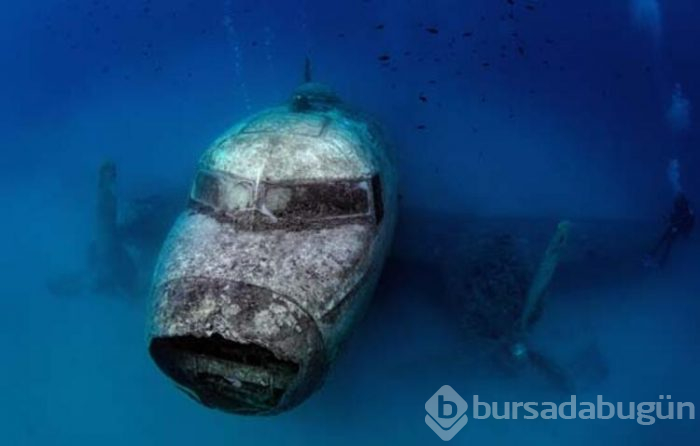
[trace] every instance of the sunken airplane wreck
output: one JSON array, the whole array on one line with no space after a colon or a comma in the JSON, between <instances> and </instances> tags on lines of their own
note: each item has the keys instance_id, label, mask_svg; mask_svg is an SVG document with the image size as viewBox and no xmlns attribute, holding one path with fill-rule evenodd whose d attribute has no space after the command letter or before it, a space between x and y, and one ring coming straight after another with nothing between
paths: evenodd
<instances>
[{"instance_id":1,"label":"sunken airplane wreck","mask_svg":"<svg viewBox=\"0 0 700 446\"><path fill-rule=\"evenodd\" d=\"M344 105L328 88L307 81L284 106L268 110L242 122L217 141L202 158L190 192L188 208L178 219L161 251L152 286L153 310L149 333L149 350L157 365L189 395L206 406L244 414L276 414L296 406L320 386L345 337L369 301L388 253L387 273L381 275L384 289L427 286L430 303L449 309L451 319L468 329L464 335L485 338L507 348L506 368L534 365L559 387L567 390L576 378L526 344L528 332L541 313L543 287L552 277L539 278L543 265L558 265L552 293L595 288L643 275L639 262L658 229L655 221L572 220L564 255L552 262L548 246L561 247L552 233L559 219L517 216L489 217L406 208L400 209L402 221L391 244L397 211L396 174L377 124ZM145 253L144 272L154 269L150 261L165 235L160 226L173 220L169 208L179 208L181 194L168 194L153 211L143 213L128 232L149 235L124 242ZM530 267L541 261L536 276ZM535 305L525 306L533 295Z\"/></svg>"},{"instance_id":2,"label":"sunken airplane wreck","mask_svg":"<svg viewBox=\"0 0 700 446\"><path fill-rule=\"evenodd\" d=\"M157 366L188 394L205 406L240 414L276 414L300 404L320 386L341 345L372 296L392 240L397 212L397 176L379 125L350 108L326 87L311 82L307 69L306 83L300 86L286 105L269 109L237 124L203 154L191 190L188 208L175 223L163 247L154 276L152 318L149 333L149 351Z\"/></svg>"}]
</instances>

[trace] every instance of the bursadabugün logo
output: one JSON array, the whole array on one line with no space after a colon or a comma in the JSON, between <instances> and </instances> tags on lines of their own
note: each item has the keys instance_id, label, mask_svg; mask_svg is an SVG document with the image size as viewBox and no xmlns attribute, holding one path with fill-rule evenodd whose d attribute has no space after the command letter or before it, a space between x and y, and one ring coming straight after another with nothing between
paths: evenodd
<instances>
[{"instance_id":1,"label":"bursadabug\u00fcn logo","mask_svg":"<svg viewBox=\"0 0 700 446\"><path fill-rule=\"evenodd\" d=\"M471 418L477 420L490 418L499 419L535 419L539 418L551 420L562 419L580 419L584 420L597 419L609 420L615 418L626 420L635 420L640 425L652 425L658 420L695 419L695 408L693 402L673 402L670 395L660 395L658 402L625 403L619 402L615 404L605 401L602 395L597 395L596 402L577 401L577 395L572 395L569 401L558 404L551 402L493 402L489 403L480 401L478 395L473 395ZM467 412L470 406L450 385L444 385L425 404L426 413L425 422L442 440L449 441L468 423Z\"/></svg>"}]
</instances>

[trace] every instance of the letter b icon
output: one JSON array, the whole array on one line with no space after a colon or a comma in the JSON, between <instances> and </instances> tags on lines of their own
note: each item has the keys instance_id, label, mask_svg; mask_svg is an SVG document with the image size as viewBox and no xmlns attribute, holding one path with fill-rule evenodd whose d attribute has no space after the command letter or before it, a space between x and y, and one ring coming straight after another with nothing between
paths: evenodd
<instances>
[{"instance_id":1,"label":"letter b icon","mask_svg":"<svg viewBox=\"0 0 700 446\"><path fill-rule=\"evenodd\" d=\"M455 402L449 401L445 401L444 395L438 395L438 417L442 419L449 419L454 418L457 414L457 406ZM445 410L445 405L450 409L447 413Z\"/></svg>"}]
</instances>

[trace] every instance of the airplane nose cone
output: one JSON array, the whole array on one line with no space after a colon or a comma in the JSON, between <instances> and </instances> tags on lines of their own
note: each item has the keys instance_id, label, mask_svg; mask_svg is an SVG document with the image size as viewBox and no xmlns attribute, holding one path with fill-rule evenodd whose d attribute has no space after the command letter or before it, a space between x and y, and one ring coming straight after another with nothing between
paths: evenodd
<instances>
[{"instance_id":1,"label":"airplane nose cone","mask_svg":"<svg viewBox=\"0 0 700 446\"><path fill-rule=\"evenodd\" d=\"M150 336L149 352L158 367L190 395L206 406L240 414L272 414L282 412L302 402L320 385L327 369L326 353L320 333L314 320L292 300L268 289L239 282L194 277L177 279L163 284L156 289L153 323Z\"/></svg>"}]
</instances>

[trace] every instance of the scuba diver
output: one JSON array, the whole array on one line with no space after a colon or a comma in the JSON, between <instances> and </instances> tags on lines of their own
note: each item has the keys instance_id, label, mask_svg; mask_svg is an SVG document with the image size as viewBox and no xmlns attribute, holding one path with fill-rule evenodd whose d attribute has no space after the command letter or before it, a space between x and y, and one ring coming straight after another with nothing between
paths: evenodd
<instances>
[{"instance_id":1,"label":"scuba diver","mask_svg":"<svg viewBox=\"0 0 700 446\"><path fill-rule=\"evenodd\" d=\"M678 236L689 237L694 227L695 220L695 216L688 200L683 192L678 192L675 197L673 210L669 216L668 226L662 236L648 255L645 263L649 266L663 267L668 259L671 249Z\"/></svg>"}]
</instances>

